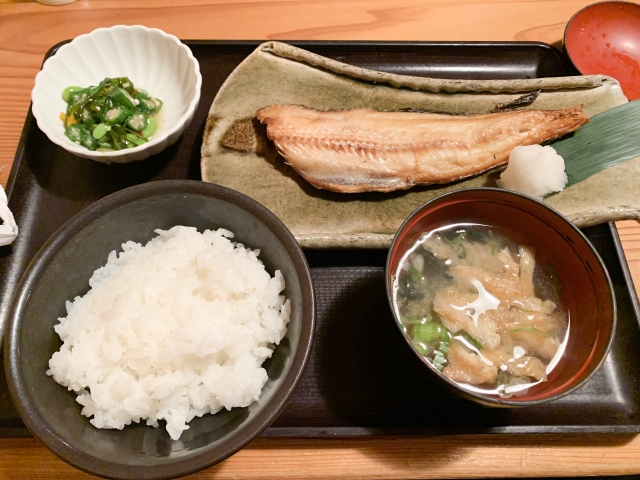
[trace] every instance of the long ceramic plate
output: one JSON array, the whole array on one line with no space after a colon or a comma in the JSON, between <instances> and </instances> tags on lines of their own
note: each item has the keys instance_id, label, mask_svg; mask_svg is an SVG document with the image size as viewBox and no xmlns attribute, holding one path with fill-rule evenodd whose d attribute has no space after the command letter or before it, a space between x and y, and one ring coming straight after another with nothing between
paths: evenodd
<instances>
[{"instance_id":1,"label":"long ceramic plate","mask_svg":"<svg viewBox=\"0 0 640 480\"><path fill-rule=\"evenodd\" d=\"M261 45L236 68L220 89L211 106L203 140L201 170L203 180L223 185L247 194L274 212L291 230L302 246L312 248L383 248L389 245L395 232L405 218L421 204L444 192L473 186L494 186L498 175L495 171L467 180L443 186L419 187L406 191L390 193L341 194L317 189L306 182L285 164L254 119L256 110L268 105L279 103L301 104L320 109L337 109L368 107L381 110L420 109L458 113L480 113L491 111L496 105L510 102L528 92L541 91L540 95L529 108L546 109L567 108L582 104L586 115L591 116L627 102L616 80L603 76L587 76L501 80L447 80L409 76L365 69L336 61L287 44L270 42ZM581 228L608 221L640 217L640 157L604 171L549 198L548 203L567 216Z\"/></svg>"}]
</instances>

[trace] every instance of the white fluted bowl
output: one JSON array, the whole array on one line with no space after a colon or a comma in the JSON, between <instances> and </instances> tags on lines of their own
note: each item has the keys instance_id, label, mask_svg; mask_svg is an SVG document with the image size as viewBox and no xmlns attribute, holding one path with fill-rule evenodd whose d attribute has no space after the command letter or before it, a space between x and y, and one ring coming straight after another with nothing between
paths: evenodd
<instances>
[{"instance_id":1,"label":"white fluted bowl","mask_svg":"<svg viewBox=\"0 0 640 480\"><path fill-rule=\"evenodd\" d=\"M105 163L126 163L143 159L160 152L175 142L191 122L199 101L202 81L198 63L190 49L173 36L158 29L141 26L119 26L101 28L80 36L62 47L44 63L43 67L36 77L32 95L32 111L39 127L52 142L78 156ZM143 89L163 101L163 107L157 115L158 129L149 142L134 148L111 152L91 151L72 142L64 135L65 128L59 114L66 111L67 104L61 96L64 89L69 86L87 87L98 84L107 77L117 77L128 76L136 88Z\"/></svg>"}]
</instances>

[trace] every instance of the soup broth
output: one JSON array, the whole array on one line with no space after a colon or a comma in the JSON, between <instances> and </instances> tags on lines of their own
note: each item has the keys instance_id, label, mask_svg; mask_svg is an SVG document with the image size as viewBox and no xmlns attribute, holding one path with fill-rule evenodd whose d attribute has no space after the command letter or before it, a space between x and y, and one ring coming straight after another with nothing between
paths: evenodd
<instances>
[{"instance_id":1,"label":"soup broth","mask_svg":"<svg viewBox=\"0 0 640 480\"><path fill-rule=\"evenodd\" d=\"M477 224L458 224L437 229L422 235L404 255L393 278L393 304L403 329L417 351L448 378L467 389L480 393L498 395L503 398L525 394L529 388L545 381L563 354L569 331L569 313L561 304L561 287L551 265L537 264L534 248L515 242L495 228Z\"/></svg>"}]
</instances>

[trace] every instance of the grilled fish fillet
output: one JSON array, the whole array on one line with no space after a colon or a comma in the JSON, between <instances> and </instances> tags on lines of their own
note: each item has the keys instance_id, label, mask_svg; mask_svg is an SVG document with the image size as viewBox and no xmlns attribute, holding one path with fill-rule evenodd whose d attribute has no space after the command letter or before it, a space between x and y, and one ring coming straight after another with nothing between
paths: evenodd
<instances>
[{"instance_id":1,"label":"grilled fish fillet","mask_svg":"<svg viewBox=\"0 0 640 480\"><path fill-rule=\"evenodd\" d=\"M588 119L579 106L564 110L523 110L467 116L408 112L383 112L364 108L340 111L321 111L297 105L273 105L257 111L257 119L266 125L267 134L287 163L314 187L345 193L372 191L386 192L404 189L421 184L447 183L478 174L507 162L510 153L514 147L542 143L564 135L587 123Z\"/></svg>"}]
</instances>

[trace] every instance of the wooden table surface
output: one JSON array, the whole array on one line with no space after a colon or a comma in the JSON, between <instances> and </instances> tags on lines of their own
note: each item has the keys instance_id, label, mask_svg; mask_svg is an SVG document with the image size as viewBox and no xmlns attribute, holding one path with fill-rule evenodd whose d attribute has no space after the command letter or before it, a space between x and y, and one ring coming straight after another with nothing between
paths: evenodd
<instances>
[{"instance_id":1,"label":"wooden table surface","mask_svg":"<svg viewBox=\"0 0 640 480\"><path fill-rule=\"evenodd\" d=\"M565 25L573 13L592 1L581 0L180 0L139 1L83 0L64 6L50 7L27 0L0 0L0 184L6 183L29 105L34 78L49 47L58 42L98 28L118 24L141 24L162 29L184 39L377 40L434 40L541 41L560 46ZM640 437L623 435L483 435L479 436L440 436L424 438L288 439L260 438L237 454L218 465L190 478L205 479L248 478L443 478L559 476L640 474ZM88 478L86 474L74 469L52 455L36 439L1 439L0 444L0 477L5 478ZM617 223L636 284L640 286L640 224L633 220Z\"/></svg>"}]
</instances>

